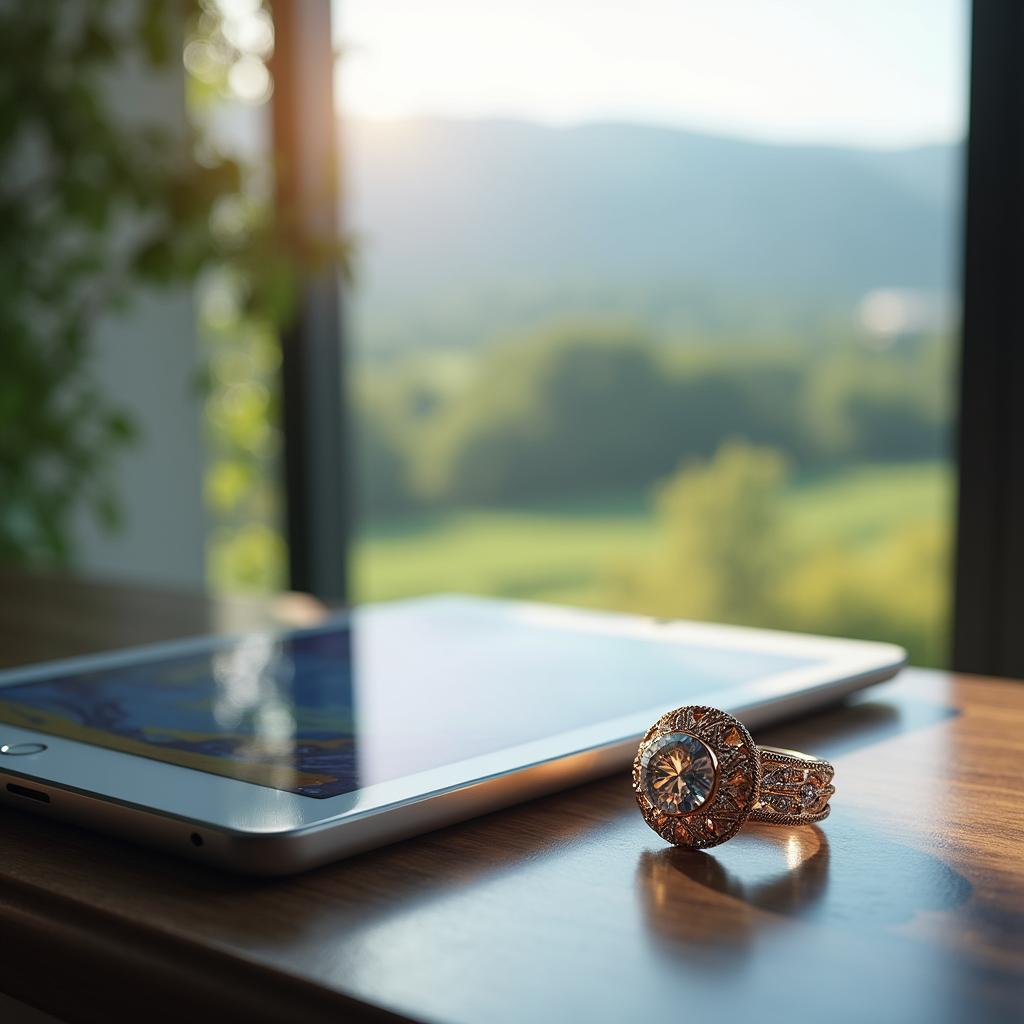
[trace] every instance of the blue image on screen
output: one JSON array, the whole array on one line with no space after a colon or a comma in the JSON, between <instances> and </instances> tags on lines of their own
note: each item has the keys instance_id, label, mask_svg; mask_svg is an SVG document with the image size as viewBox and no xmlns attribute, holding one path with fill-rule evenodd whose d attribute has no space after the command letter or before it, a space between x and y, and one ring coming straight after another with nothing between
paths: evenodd
<instances>
[{"instance_id":1,"label":"blue image on screen","mask_svg":"<svg viewBox=\"0 0 1024 1024\"><path fill-rule=\"evenodd\" d=\"M0 690L0 718L30 728L204 770L245 778L319 799L358 789L353 699L350 629L336 627L293 634L280 640L254 635L220 651L182 654L26 683Z\"/></svg>"}]
</instances>

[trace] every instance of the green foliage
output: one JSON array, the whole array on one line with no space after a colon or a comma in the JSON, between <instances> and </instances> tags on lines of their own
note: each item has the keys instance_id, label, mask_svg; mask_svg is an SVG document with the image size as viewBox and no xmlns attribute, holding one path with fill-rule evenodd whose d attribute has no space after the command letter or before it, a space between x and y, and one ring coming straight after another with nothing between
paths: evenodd
<instances>
[{"instance_id":1,"label":"green foliage","mask_svg":"<svg viewBox=\"0 0 1024 1024\"><path fill-rule=\"evenodd\" d=\"M358 601L386 600L440 591L479 594L567 603L601 605L606 597L602 577L611 559L627 561L649 555L653 533L649 510L638 502L596 502L588 501L501 509L476 509L383 523L357 537L353 552L353 589Z\"/></svg>"},{"instance_id":2,"label":"green foliage","mask_svg":"<svg viewBox=\"0 0 1024 1024\"><path fill-rule=\"evenodd\" d=\"M385 460L367 507L376 516L403 514L411 507L449 507L528 502L650 488L688 457L709 457L728 439L737 438L779 449L797 469L821 471L868 462L937 458L944 452L948 419L946 342L935 337L881 353L853 338L819 338L812 342L753 346L679 347L634 328L582 323L554 328L505 342L480 354L400 360L385 367L362 368L364 402L357 425L366 463Z\"/></svg>"},{"instance_id":3,"label":"green foliage","mask_svg":"<svg viewBox=\"0 0 1024 1024\"><path fill-rule=\"evenodd\" d=\"M809 372L805 423L817 438L817 457L820 462L928 459L941 454L948 427L950 411L950 346L936 339L923 339L881 352L849 347L817 357Z\"/></svg>"},{"instance_id":4,"label":"green foliage","mask_svg":"<svg viewBox=\"0 0 1024 1024\"><path fill-rule=\"evenodd\" d=\"M208 207L209 232L216 246L199 279L200 326L206 358L206 497L212 521L207 558L207 578L215 590L274 591L287 584L280 477L280 330L293 316L296 274L308 271L349 274L350 248L330 220L318 225L316 235L294 223L292 212L272 202L270 189L281 170L266 153L245 163L238 188L220 195ZM266 63L274 44L273 25L265 2L242 5L202 0L190 21L184 48L188 103L193 120L201 129L212 113L223 117L241 104L258 107L267 101L273 86ZM198 160L210 161L209 133L199 132L206 139L198 150Z\"/></svg>"},{"instance_id":5,"label":"green foliage","mask_svg":"<svg viewBox=\"0 0 1024 1024\"><path fill-rule=\"evenodd\" d=\"M906 520L895 522L877 544L865 551L834 545L816 549L806 544L798 551L789 575L780 588L778 614L786 628L824 634L894 642L907 647L913 664L940 667L947 665L948 649L949 597L951 593L950 532L948 523L933 521L924 523Z\"/></svg>"},{"instance_id":6,"label":"green foliage","mask_svg":"<svg viewBox=\"0 0 1024 1024\"><path fill-rule=\"evenodd\" d=\"M915 664L943 665L946 658L949 528L953 475L946 463L872 464L809 480L790 476L776 453L733 443L725 460L693 461L662 488L657 514L639 497L463 511L378 524L360 536L354 550L355 589L358 600L384 600L441 590L550 601L659 615L678 615L888 640L906 645ZM755 508L737 506L739 500L758 503Z\"/></svg>"},{"instance_id":7,"label":"green foliage","mask_svg":"<svg viewBox=\"0 0 1024 1024\"><path fill-rule=\"evenodd\" d=\"M120 450L139 438L131 417L108 396L92 369L92 341L99 318L123 308L141 288L188 284L202 277L214 292L203 297L205 335L210 345L209 438L213 456L208 493L221 532L249 527L237 577L244 581L273 579L281 540L261 544L251 538L273 535L276 392L268 384L280 359L275 332L291 315L296 271L345 260L348 254L331 224L319 240L301 236L268 203L272 166L243 166L215 149L199 115L189 124L144 122L117 88L127 73L149 87L178 88L183 47L194 114L233 97L238 68L249 83L267 78L263 60L274 44L268 12L255 8L240 18L212 0L91 0L64 11L45 3L4 5L0 21L0 312L4 370L0 380L0 563L65 564L74 558L69 532L72 513L85 506L107 528L117 528L121 511L113 473ZM249 103L265 100L265 93L244 97Z\"/></svg>"},{"instance_id":8,"label":"green foliage","mask_svg":"<svg viewBox=\"0 0 1024 1024\"><path fill-rule=\"evenodd\" d=\"M238 187L239 168L227 159L201 167L191 159L188 138L155 125L132 124L114 112L109 90L111 72L132 56L155 78L168 74L179 4L148 2L131 7L100 1L75 6L74 16L63 17L49 4L5 4L0 19L0 221L0 324L4 366L0 391L0 562L64 563L72 556L68 530L73 509L85 504L106 527L116 527L120 510L111 472L117 450L136 439L136 429L125 411L111 402L92 373L90 336L99 317L128 301L132 287L190 278L209 252L206 221L212 199Z\"/></svg>"},{"instance_id":9,"label":"green foliage","mask_svg":"<svg viewBox=\"0 0 1024 1024\"><path fill-rule=\"evenodd\" d=\"M208 574L219 592L243 591L262 593L273 593L285 587L284 572L287 553L281 533L264 522L250 521L238 526L216 527L210 544Z\"/></svg>"},{"instance_id":10,"label":"green foliage","mask_svg":"<svg viewBox=\"0 0 1024 1024\"><path fill-rule=\"evenodd\" d=\"M772 449L727 443L710 461L688 464L660 489L658 505L659 548L652 557L621 568L611 576L610 605L650 614L890 641L905 645L916 664L940 665L945 662L950 529L933 511L921 519L903 513L866 544L812 530L788 514L786 494L791 485L785 461Z\"/></svg>"},{"instance_id":11,"label":"green foliage","mask_svg":"<svg viewBox=\"0 0 1024 1024\"><path fill-rule=\"evenodd\" d=\"M662 536L661 548L649 563L621 570L616 603L662 617L700 619L767 625L774 616L777 593L790 561L781 507L790 471L784 459L771 448L755 448L742 442L728 442L711 461L692 460L657 491L656 508Z\"/></svg>"},{"instance_id":12,"label":"green foliage","mask_svg":"<svg viewBox=\"0 0 1024 1024\"><path fill-rule=\"evenodd\" d=\"M405 515L416 509L421 495L430 485L424 482L431 469L424 450L439 410L447 404L452 385L451 377L459 377L457 368L435 359L424 365L414 358L382 369L363 367L349 396L353 406L357 443L354 448L356 475L355 497L362 517L377 519Z\"/></svg>"},{"instance_id":13,"label":"green foliage","mask_svg":"<svg viewBox=\"0 0 1024 1024\"><path fill-rule=\"evenodd\" d=\"M407 453L401 441L396 435L394 423L381 412L380 408L357 399L356 412L360 433L360 443L356 452L356 492L358 496L360 514L364 517L376 517L382 514L390 516L407 512L415 505L409 484L410 470Z\"/></svg>"},{"instance_id":14,"label":"green foliage","mask_svg":"<svg viewBox=\"0 0 1024 1024\"><path fill-rule=\"evenodd\" d=\"M208 578L221 591L278 589L284 584L286 554L279 526L280 517L276 467L280 452L279 422L279 397L276 382L282 356L273 321L245 313L239 293L239 274L226 265L205 274L201 287L200 320L205 347L207 376L205 411L207 459L205 494L213 525L208 548Z\"/></svg>"},{"instance_id":15,"label":"green foliage","mask_svg":"<svg viewBox=\"0 0 1024 1024\"><path fill-rule=\"evenodd\" d=\"M360 405L355 427L364 466L362 511L366 528L354 558L358 598L379 599L447 589L577 603L641 613L891 640L907 646L916 664L944 664L948 596L948 476L936 468L945 455L950 414L950 339L932 335L899 338L883 351L849 327L823 325L794 338L711 344L663 336L627 325L576 321L476 349L358 365ZM602 511L613 493L635 506L627 516ZM650 494L655 515L641 508Z\"/></svg>"},{"instance_id":16,"label":"green foliage","mask_svg":"<svg viewBox=\"0 0 1024 1024\"><path fill-rule=\"evenodd\" d=\"M505 344L492 352L482 362L474 380L439 425L428 492L445 500L473 503L533 500L537 498L586 493L614 481L616 487L642 484L663 471L657 451L644 450L641 442L668 403L670 381L655 352L643 337L604 328L567 329Z\"/></svg>"}]
</instances>

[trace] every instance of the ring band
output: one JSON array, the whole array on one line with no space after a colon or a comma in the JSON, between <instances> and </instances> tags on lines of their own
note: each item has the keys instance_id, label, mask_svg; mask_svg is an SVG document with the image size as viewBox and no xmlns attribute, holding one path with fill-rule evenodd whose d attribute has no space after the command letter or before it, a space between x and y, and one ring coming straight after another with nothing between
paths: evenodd
<instances>
[{"instance_id":1,"label":"ring band","mask_svg":"<svg viewBox=\"0 0 1024 1024\"><path fill-rule=\"evenodd\" d=\"M762 780L759 798L751 808L749 820L775 824L802 824L819 822L828 817L831 809L829 801L835 790L832 784L834 769L830 763L819 758L797 751L769 746L757 746L762 769Z\"/></svg>"},{"instance_id":2,"label":"ring band","mask_svg":"<svg viewBox=\"0 0 1024 1024\"><path fill-rule=\"evenodd\" d=\"M806 824L824 820L830 812L829 801L834 792L834 766L816 757L787 749L756 746L746 728L731 714L706 706L686 706L664 714L647 732L639 746L633 767L633 786L638 805L648 825L671 844L690 849L702 849L718 845L733 837L747 820L786 825Z\"/></svg>"}]
</instances>

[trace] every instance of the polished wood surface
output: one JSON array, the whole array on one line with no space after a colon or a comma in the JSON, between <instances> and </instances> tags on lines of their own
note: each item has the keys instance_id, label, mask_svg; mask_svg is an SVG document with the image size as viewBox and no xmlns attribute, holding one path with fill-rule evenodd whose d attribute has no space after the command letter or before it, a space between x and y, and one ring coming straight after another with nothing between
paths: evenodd
<instances>
[{"instance_id":1,"label":"polished wood surface","mask_svg":"<svg viewBox=\"0 0 1024 1024\"><path fill-rule=\"evenodd\" d=\"M761 742L810 750L837 765L834 813L822 826L790 829L754 826L710 853L687 854L668 848L647 828L634 806L625 774L380 850L294 879L270 882L234 878L35 817L0 810L0 990L71 1021L168 1020L326 1021L405 1018L444 1022L718 1020L712 1015L757 1012L767 1019L952 1022L1019 1019L1024 1000L1024 684L910 670L842 707L759 735ZM205 602L82 586L75 597L56 580L18 589L0 579L0 656L8 662L95 648L98 639L175 635L216 619Z\"/></svg>"}]
</instances>

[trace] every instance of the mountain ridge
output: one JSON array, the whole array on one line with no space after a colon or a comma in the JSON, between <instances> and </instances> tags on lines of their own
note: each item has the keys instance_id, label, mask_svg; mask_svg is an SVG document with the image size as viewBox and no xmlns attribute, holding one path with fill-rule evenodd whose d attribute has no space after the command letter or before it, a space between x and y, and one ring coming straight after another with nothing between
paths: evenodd
<instances>
[{"instance_id":1,"label":"mountain ridge","mask_svg":"<svg viewBox=\"0 0 1024 1024\"><path fill-rule=\"evenodd\" d=\"M622 312L644 321L651 309L646 294L700 296L733 305L762 296L781 305L851 308L868 290L891 287L948 294L955 278L961 144L936 144L889 150L765 142L656 125L611 121L559 127L512 119L462 120L420 118L399 122L347 122L343 129L349 221L359 239L357 317L370 345L382 331L395 343L448 330L457 345L481 330L495 334L538 319L538 305L556 308L558 292L593 293L604 301L574 297L563 312L575 315L602 313L615 295ZM508 310L491 325L480 303L515 306L515 291L530 295L521 316ZM457 308L472 310L460 326Z\"/></svg>"}]
</instances>

